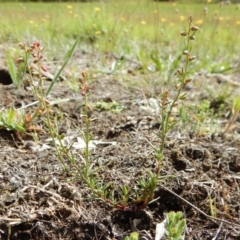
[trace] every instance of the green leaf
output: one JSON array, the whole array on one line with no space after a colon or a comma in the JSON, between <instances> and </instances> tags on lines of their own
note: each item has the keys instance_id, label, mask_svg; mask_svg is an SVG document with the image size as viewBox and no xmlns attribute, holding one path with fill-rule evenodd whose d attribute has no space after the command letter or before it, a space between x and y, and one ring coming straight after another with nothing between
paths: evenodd
<instances>
[{"instance_id":1,"label":"green leaf","mask_svg":"<svg viewBox=\"0 0 240 240\"><path fill-rule=\"evenodd\" d=\"M28 63L28 60L29 54L27 53L26 52L24 62L21 62L18 67L17 76L17 81L19 82L19 86L21 85L21 81L22 81L26 72L27 67Z\"/></svg>"},{"instance_id":2,"label":"green leaf","mask_svg":"<svg viewBox=\"0 0 240 240\"><path fill-rule=\"evenodd\" d=\"M25 132L26 130L24 127L19 124L16 123L12 123L14 124L11 124L11 128L13 128L10 130L14 130L18 132Z\"/></svg>"},{"instance_id":3,"label":"green leaf","mask_svg":"<svg viewBox=\"0 0 240 240\"><path fill-rule=\"evenodd\" d=\"M14 117L16 116L16 112L14 111L17 111L13 108L10 108L7 115L8 117L7 118L7 122L10 124L13 120L14 122Z\"/></svg>"},{"instance_id":4,"label":"green leaf","mask_svg":"<svg viewBox=\"0 0 240 240\"><path fill-rule=\"evenodd\" d=\"M124 58L122 59L117 61L113 63L111 68L112 68L110 72L107 73L112 73L117 71L123 67L126 62L126 58Z\"/></svg>"},{"instance_id":5,"label":"green leaf","mask_svg":"<svg viewBox=\"0 0 240 240\"><path fill-rule=\"evenodd\" d=\"M130 234L130 236L125 237L124 240L138 240L139 238L139 233L138 232L134 232Z\"/></svg>"},{"instance_id":6,"label":"green leaf","mask_svg":"<svg viewBox=\"0 0 240 240\"><path fill-rule=\"evenodd\" d=\"M172 60L169 56L169 60L168 60L170 65L169 69L168 73L169 71L168 78L169 81L174 71L179 67L182 57L182 53L181 53L175 57L176 58Z\"/></svg>"},{"instance_id":7,"label":"green leaf","mask_svg":"<svg viewBox=\"0 0 240 240\"><path fill-rule=\"evenodd\" d=\"M224 63L220 62L221 63L217 63L211 64L213 65L209 67L211 68L210 71L212 73L224 73L232 69L232 65L231 64L227 62L228 63Z\"/></svg>"},{"instance_id":8,"label":"green leaf","mask_svg":"<svg viewBox=\"0 0 240 240\"><path fill-rule=\"evenodd\" d=\"M181 240L182 238L183 232L185 228L186 222L186 220L181 218L183 217L183 213L179 211L180 212L176 212L172 211L167 214L167 218L165 234L167 235L168 239L177 240Z\"/></svg>"},{"instance_id":9,"label":"green leaf","mask_svg":"<svg viewBox=\"0 0 240 240\"><path fill-rule=\"evenodd\" d=\"M183 93L183 94L179 96L179 99L184 100L186 99L187 93Z\"/></svg>"},{"instance_id":10,"label":"green leaf","mask_svg":"<svg viewBox=\"0 0 240 240\"><path fill-rule=\"evenodd\" d=\"M18 74L17 67L16 67L14 62L9 51L7 52L6 53L7 63L9 72L13 82L18 88L20 87L20 83L18 79Z\"/></svg>"},{"instance_id":11,"label":"green leaf","mask_svg":"<svg viewBox=\"0 0 240 240\"><path fill-rule=\"evenodd\" d=\"M180 229L184 229L186 224L186 220L184 219L180 221L178 225L179 230Z\"/></svg>"},{"instance_id":12,"label":"green leaf","mask_svg":"<svg viewBox=\"0 0 240 240\"><path fill-rule=\"evenodd\" d=\"M172 129L173 129L174 126L182 120L180 119L178 120L177 120L173 122L170 124L169 123L168 130L168 131Z\"/></svg>"},{"instance_id":13,"label":"green leaf","mask_svg":"<svg viewBox=\"0 0 240 240\"><path fill-rule=\"evenodd\" d=\"M126 188L128 187L124 185L122 188L122 192L125 197L129 192L128 188Z\"/></svg>"},{"instance_id":14,"label":"green leaf","mask_svg":"<svg viewBox=\"0 0 240 240\"><path fill-rule=\"evenodd\" d=\"M50 86L49 87L46 93L46 97L48 96L51 91L53 86L59 77L66 66L68 62L72 56L73 53L79 41L79 38L77 38L77 39L68 51L65 57L66 57L66 58L63 64L59 70L55 75Z\"/></svg>"},{"instance_id":15,"label":"green leaf","mask_svg":"<svg viewBox=\"0 0 240 240\"><path fill-rule=\"evenodd\" d=\"M161 71L162 69L162 63L159 57L157 55L156 57L154 53L152 53L150 57L151 57L152 61L156 64L155 65L157 71Z\"/></svg>"},{"instance_id":16,"label":"green leaf","mask_svg":"<svg viewBox=\"0 0 240 240\"><path fill-rule=\"evenodd\" d=\"M240 96L236 96L238 97L234 98L233 103L233 113L239 112L240 110Z\"/></svg>"}]
</instances>

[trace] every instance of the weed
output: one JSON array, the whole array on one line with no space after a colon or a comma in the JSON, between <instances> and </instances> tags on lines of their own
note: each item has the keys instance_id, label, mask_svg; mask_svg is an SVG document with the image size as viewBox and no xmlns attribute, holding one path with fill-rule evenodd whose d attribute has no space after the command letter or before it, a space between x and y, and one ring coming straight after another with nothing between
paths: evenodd
<instances>
[{"instance_id":1,"label":"weed","mask_svg":"<svg viewBox=\"0 0 240 240\"><path fill-rule=\"evenodd\" d=\"M218 113L215 113L213 108L212 110L211 106L211 102L207 100L203 100L201 103L194 105L196 104L181 106L179 113L182 125L183 126L185 130L189 130L190 131L194 134L199 136L204 135L207 133L214 133L218 131L218 126L216 123L216 117L218 117ZM222 107L217 111L221 113L221 111ZM188 124L191 122L191 125Z\"/></svg>"},{"instance_id":2,"label":"weed","mask_svg":"<svg viewBox=\"0 0 240 240\"><path fill-rule=\"evenodd\" d=\"M57 131L56 118L55 121L55 125L52 124L51 113L51 106L53 103L49 102L46 98L51 91L53 86L59 77L61 73L65 67L71 56L79 40L76 40L67 53L66 58L63 64L54 77L49 87L45 93L43 90L44 81L45 79L42 74L42 71L47 71L47 68L42 64L43 54L43 48L39 41L34 41L32 45L28 46L24 43L20 43L19 45L23 52L24 56L17 61L20 63L17 68L9 54L8 57L8 63L11 75L12 75L16 85L20 87L24 76L25 76L28 71L29 78L28 80L30 85L31 85L34 96L38 99L38 105L35 109L33 114L26 114L24 110L22 109L17 110L13 108L1 110L0 113L0 129L5 129L9 131L14 131L20 139L22 134L30 130L33 131L39 131L40 129L33 125L33 120L38 116L42 116L42 120L45 122L48 131L53 140L58 157L67 172L69 172L69 167L65 163L63 159L62 153L66 152L66 150L62 145L60 149L57 145L55 137L57 136L59 143L62 137L58 135ZM37 85L34 82L34 77L38 79ZM68 158L73 159L71 153Z\"/></svg>"},{"instance_id":3,"label":"weed","mask_svg":"<svg viewBox=\"0 0 240 240\"><path fill-rule=\"evenodd\" d=\"M24 76L26 72L27 65L27 61L24 61L24 59L28 59L28 57L29 53L27 52L23 53L25 54L24 58L19 58L16 60L17 64L17 66L16 66L11 54L9 50L7 53L6 51L6 56L9 72L11 77L14 84L17 88L20 88L22 83L24 79Z\"/></svg>"},{"instance_id":4,"label":"weed","mask_svg":"<svg viewBox=\"0 0 240 240\"><path fill-rule=\"evenodd\" d=\"M216 204L215 199L212 199L210 193L208 197L209 197L209 206L210 214L212 217L216 217L217 214L215 213L217 213L216 208Z\"/></svg>"},{"instance_id":5,"label":"weed","mask_svg":"<svg viewBox=\"0 0 240 240\"><path fill-rule=\"evenodd\" d=\"M127 236L123 239L126 240L138 240L139 238L139 233L138 232L134 232L129 235L131 236Z\"/></svg>"},{"instance_id":6,"label":"weed","mask_svg":"<svg viewBox=\"0 0 240 240\"><path fill-rule=\"evenodd\" d=\"M33 123L34 118L38 115L37 111L36 113L32 115L30 114L26 114L24 110L21 109L19 110L12 107L8 109L4 109L0 111L0 129L5 129L3 130L11 131L15 132L19 139L21 139L21 135L25 134L28 131L34 131L41 130L34 126Z\"/></svg>"},{"instance_id":7,"label":"weed","mask_svg":"<svg viewBox=\"0 0 240 240\"><path fill-rule=\"evenodd\" d=\"M177 92L175 96L172 100L169 98L169 91L165 89L162 93L160 102L161 110L161 114L160 123L161 125L159 130L158 135L160 139L160 147L155 149L156 153L156 156L158 164L157 171L157 175L160 173L162 162L164 158L164 149L167 135L180 120L175 120L171 121L172 112L174 107L178 106L178 101L184 101L186 98L186 93L182 93L185 86L193 80L188 77L188 66L196 57L191 54L192 47L192 43L195 39L195 34L199 28L193 25L193 18L191 15L188 20L189 23L188 28L186 31L181 32L181 36L185 37L185 47L182 54L185 58L185 63L183 68L177 70L178 79L176 81L175 87Z\"/></svg>"},{"instance_id":8,"label":"weed","mask_svg":"<svg viewBox=\"0 0 240 240\"><path fill-rule=\"evenodd\" d=\"M172 212L172 211L167 214L166 229L166 231L165 232L168 240L180 240L184 239L183 234L183 233L185 229L186 224L186 220L181 218L183 218L183 213L181 212Z\"/></svg>"},{"instance_id":9,"label":"weed","mask_svg":"<svg viewBox=\"0 0 240 240\"><path fill-rule=\"evenodd\" d=\"M87 179L88 181L90 169L90 154L89 143L92 137L91 136L90 132L91 114L91 107L88 102L88 93L92 88L93 87L89 85L87 79L87 74L86 72L82 72L82 76L81 93L84 98L84 112L83 119L84 117L85 127L84 140L86 145L85 147L84 156L85 162L84 175L85 179Z\"/></svg>"},{"instance_id":10,"label":"weed","mask_svg":"<svg viewBox=\"0 0 240 240\"><path fill-rule=\"evenodd\" d=\"M211 99L210 108L214 109L214 113L216 113L221 112L223 107L226 105L227 101L227 100L233 93L234 89L231 87L227 85L223 87L218 91L216 93L215 89L211 89L210 87L206 86L204 86L208 94L210 99Z\"/></svg>"},{"instance_id":11,"label":"weed","mask_svg":"<svg viewBox=\"0 0 240 240\"><path fill-rule=\"evenodd\" d=\"M72 56L73 53L79 41L79 39L77 39L72 45L68 51L67 52L65 56L65 58L64 62L61 66L60 68L56 73L53 80L52 81L51 85L49 87L45 95L46 95L46 98L51 91L53 86L60 76L62 72L66 66L68 62ZM39 66L40 68L42 67L40 66Z\"/></svg>"},{"instance_id":12,"label":"weed","mask_svg":"<svg viewBox=\"0 0 240 240\"><path fill-rule=\"evenodd\" d=\"M144 208L154 200L154 193L161 178L160 173L162 162L164 159L164 150L167 134L180 120L176 120L170 121L172 114L173 107L178 106L178 101L185 100L186 94L182 92L184 88L191 80L188 76L188 66L195 58L195 56L191 55L192 46L191 42L195 39L195 34L199 28L193 25L193 17L190 16L188 20L189 23L187 31L181 33L181 36L185 37L186 45L183 51L183 55L185 58L185 66L177 71L179 77L176 82L175 88L177 89L177 93L174 99L170 100L168 91L166 90L162 93L160 102L161 108L161 117L160 121L161 125L158 135L160 139L160 147L156 148L157 168L155 173L149 172L146 179L143 178L139 179L134 191L125 185L120 188L116 188L116 186L110 183L105 185L99 184L98 179L94 178L93 175L94 169L91 169L89 162L89 152L86 145L85 153L86 163L85 172L84 176L88 183L88 185L98 197L117 208L123 210L129 209L137 211ZM89 128L90 120L87 116L89 107L88 105L86 91L84 91L85 118L87 141L89 141ZM84 78L82 89L88 89L85 77Z\"/></svg>"},{"instance_id":13,"label":"weed","mask_svg":"<svg viewBox=\"0 0 240 240\"><path fill-rule=\"evenodd\" d=\"M73 92L78 93L79 89L79 83L78 78L74 73L70 78L69 80L68 78L67 84L68 86Z\"/></svg>"},{"instance_id":14,"label":"weed","mask_svg":"<svg viewBox=\"0 0 240 240\"><path fill-rule=\"evenodd\" d=\"M118 102L114 101L107 102L103 101L99 101L101 102L98 102L94 104L93 105L94 108L99 110L102 111L110 111L116 113L117 113L121 112L123 108L120 106Z\"/></svg>"}]
</instances>

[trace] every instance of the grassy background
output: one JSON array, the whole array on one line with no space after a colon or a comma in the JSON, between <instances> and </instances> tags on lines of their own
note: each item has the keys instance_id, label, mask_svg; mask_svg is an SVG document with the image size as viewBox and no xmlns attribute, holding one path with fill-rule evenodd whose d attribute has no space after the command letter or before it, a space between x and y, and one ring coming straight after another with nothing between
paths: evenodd
<instances>
[{"instance_id":1,"label":"grassy background","mask_svg":"<svg viewBox=\"0 0 240 240\"><path fill-rule=\"evenodd\" d=\"M195 24L201 28L196 35L196 39L193 43L193 53L197 58L190 67L189 71L197 76L199 72L206 73L216 73L235 72L240 70L240 10L238 4L223 5L208 3L201 4L185 3L161 3L148 0L139 0L123 1L106 0L89 3L26 3L10 2L0 4L0 19L1 23L0 34L0 47L4 46L5 50L10 51L15 60L19 55L18 43L23 41L29 44L38 39L45 48L44 56L50 64L61 65L62 57L78 36L81 40L78 49L88 52L94 52L92 61L89 61L88 73L115 73L115 79L121 80L127 87L132 86L143 89L151 95L159 94L156 89L160 86L165 86L170 89L174 87L176 69L180 67L182 63L181 59L185 44L184 39L179 33L185 29L188 23L188 16L193 15ZM194 122L197 126L208 120L209 116L213 117L212 111L209 106L211 101L229 102L231 105L235 93L236 87L224 85L218 88L210 86L203 80L194 81L195 86L201 93L201 97L195 92L192 97L190 105L194 102L200 102L199 108L193 107L195 112L195 120L190 119L190 122ZM82 56L79 50L77 59L73 59L71 63L68 85L73 89L78 90L77 80L80 72L86 69L80 69L78 60ZM181 114L187 125L189 121L189 110L183 110ZM108 61L108 53L113 53L119 60L112 58ZM0 65L7 65L3 57ZM208 103L202 101L202 96L208 99ZM135 74L126 74L129 69ZM136 69L136 62L141 67ZM170 84L167 86L161 83Z\"/></svg>"},{"instance_id":2,"label":"grassy background","mask_svg":"<svg viewBox=\"0 0 240 240\"><path fill-rule=\"evenodd\" d=\"M189 15L193 15L196 23L200 28L194 48L194 52L201 61L197 62L198 69L205 68L211 72L219 72L227 70L231 66L239 64L240 40L240 11L239 6L235 4L229 5L209 4L206 0L206 4L161 3L147 0L116 1L110 0L106 0L89 3L13 3L15 2L0 3L0 19L1 23L0 36L0 43L6 43L15 44L22 41L31 42L34 38L42 41L44 46L49 49L56 52L67 47L79 36L81 37L81 45L102 52L113 52L119 55L129 57L137 60L146 68L152 64L154 70L168 69L174 66L182 50L183 41L179 36L179 32L184 29L187 24L187 19ZM168 66L170 61L173 66Z\"/></svg>"}]
</instances>

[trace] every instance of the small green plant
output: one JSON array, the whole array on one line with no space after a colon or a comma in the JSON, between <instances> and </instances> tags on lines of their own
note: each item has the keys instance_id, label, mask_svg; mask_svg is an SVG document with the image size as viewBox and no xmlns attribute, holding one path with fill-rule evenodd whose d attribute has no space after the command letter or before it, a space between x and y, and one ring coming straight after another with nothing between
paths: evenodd
<instances>
[{"instance_id":1,"label":"small green plant","mask_svg":"<svg viewBox=\"0 0 240 240\"><path fill-rule=\"evenodd\" d=\"M193 21L193 17L189 17L189 25L187 31L182 32L181 35L185 37L186 43L185 49L183 51L183 56L185 56L185 62L183 68L177 70L178 76L175 87L177 91L176 95L173 100L170 99L168 90L162 92L160 103L162 109L160 123L162 124L158 134L160 139L160 147L155 149L157 158L157 167L156 172L149 171L146 178L141 178L137 181L134 189L125 185L119 187L112 183L102 183L95 175L95 170L90 162L90 154L88 146L90 139L90 128L91 120L89 116L89 111L90 107L88 102L87 93L90 88L87 82L86 73L83 74L82 88L82 94L84 98L85 139L86 145L83 158L85 163L82 176L85 180L89 188L93 191L94 195L116 208L120 210L129 210L136 211L144 208L154 200L154 193L161 178L160 173L162 162L164 159L164 150L167 134L180 120L169 120L171 119L173 107L177 106L178 101L186 99L186 94L182 92L184 88L191 80L188 76L188 66L195 58L195 56L191 55L192 46L191 42L195 39L195 34L199 28L192 25Z\"/></svg>"},{"instance_id":2,"label":"small green plant","mask_svg":"<svg viewBox=\"0 0 240 240\"><path fill-rule=\"evenodd\" d=\"M16 109L13 107L12 107L8 109L4 109L0 111L0 129L5 129L3 130L11 131L15 132L18 137L20 138L22 134L24 134L28 131L33 130L31 131L38 130L36 129L38 128L33 125L32 124L34 118L38 115L37 113L32 115L30 114L26 114L24 110L22 109Z\"/></svg>"},{"instance_id":3,"label":"small green plant","mask_svg":"<svg viewBox=\"0 0 240 240\"><path fill-rule=\"evenodd\" d=\"M184 239L183 235L185 228L186 224L186 220L181 218L183 218L183 213L181 212L174 212L172 211L167 214L165 229L165 233L167 237L168 240L182 240Z\"/></svg>"},{"instance_id":4,"label":"small green plant","mask_svg":"<svg viewBox=\"0 0 240 240\"><path fill-rule=\"evenodd\" d=\"M42 54L43 48L38 41L34 41L32 45L28 46L24 43L20 43L19 46L23 53L23 56L14 61L12 57L8 51L7 54L7 60L10 73L15 85L19 88L23 82L24 78L27 73L29 74L28 80L32 87L34 96L38 99L38 105L34 110L33 114L26 113L24 109L16 109L13 107L6 109L2 109L0 112L0 129L4 129L10 131L14 131L20 140L22 135L29 131L33 131L37 132L42 130L33 124L34 121L37 116L49 116L50 108L50 102L46 98L70 58L77 44L78 40L77 40L70 49L67 53L66 58L62 66L55 76L53 80L46 93L43 92L43 88L44 78L41 72L43 71L47 71L46 67L41 63L43 56ZM37 76L39 80L37 85L33 83L33 76ZM52 126L50 119L49 120L49 126ZM32 66L37 64L37 69ZM53 129L50 127L51 131Z\"/></svg>"},{"instance_id":5,"label":"small green plant","mask_svg":"<svg viewBox=\"0 0 240 240\"><path fill-rule=\"evenodd\" d=\"M110 111L112 112L117 113L121 112L123 108L122 107L118 102L114 101L104 102L106 101L101 101L99 102L98 102L94 104L93 105L94 108L99 110L102 111Z\"/></svg>"},{"instance_id":6,"label":"small green plant","mask_svg":"<svg viewBox=\"0 0 240 240\"><path fill-rule=\"evenodd\" d=\"M92 86L88 84L87 78L87 74L86 72L82 72L81 89L81 94L84 98L84 115L83 115L85 126L85 131L83 135L85 143L86 144L84 150L84 165L83 176L84 178L87 182L90 187L93 187L93 181L95 181L92 177L93 171L91 171L90 156L90 154L89 143L92 138L91 134L90 134L91 114L90 115L91 110L91 106L89 105L88 98L88 93L92 88Z\"/></svg>"},{"instance_id":7,"label":"small green plant","mask_svg":"<svg viewBox=\"0 0 240 240\"><path fill-rule=\"evenodd\" d=\"M131 236L127 236L123 239L126 240L138 240L139 238L139 233L138 232L134 232L129 235Z\"/></svg>"},{"instance_id":8,"label":"small green plant","mask_svg":"<svg viewBox=\"0 0 240 240\"><path fill-rule=\"evenodd\" d=\"M210 214L212 217L216 217L217 216L216 203L214 199L212 199L210 193L208 197L209 197L209 206Z\"/></svg>"},{"instance_id":9,"label":"small green plant","mask_svg":"<svg viewBox=\"0 0 240 240\"><path fill-rule=\"evenodd\" d=\"M63 145L61 141L62 136L58 134L58 122L56 117L54 117L51 108L51 103L47 99L47 97L61 74L61 73L67 64L73 53L78 43L78 38L67 52L64 62L60 68L56 73L51 83L46 92L43 92L43 85L45 80L42 74L42 70L47 72L47 68L42 64L43 52L43 48L40 43L41 42L36 41L28 48L24 43L19 46L26 52L30 52L32 57L28 66L29 71L30 75L30 83L33 89L33 93L38 100L39 104L38 108L44 113L45 118L42 119L45 124L45 128L51 137L56 151L57 156L67 173L71 174L69 165L65 162L64 158L66 154L71 163L71 165L75 167L75 169L80 170L76 166L75 160L72 154ZM33 84L33 77L31 61L37 65L37 74L34 75L38 78L38 85ZM57 144L58 141L60 144L60 148ZM30 59L25 59L26 63Z\"/></svg>"},{"instance_id":10,"label":"small green plant","mask_svg":"<svg viewBox=\"0 0 240 240\"><path fill-rule=\"evenodd\" d=\"M216 89L212 89L206 85L206 87L204 84L204 87L206 90L209 96L210 100L211 101L210 106L214 111L214 113L218 113L222 111L225 106L227 105L227 101L230 96L232 96L233 92L234 91L232 87L228 85L226 85L216 91Z\"/></svg>"},{"instance_id":11,"label":"small green plant","mask_svg":"<svg viewBox=\"0 0 240 240\"><path fill-rule=\"evenodd\" d=\"M191 131L195 134L200 135L204 134L203 135L207 132L211 131L212 132L216 130L216 127L212 127L214 124L213 119L214 115L214 111L211 107L211 103L207 100L203 100L202 102L196 105L185 106L186 108L185 110L181 109L180 116L183 121L188 122L192 122L191 126ZM190 112L191 114L188 113Z\"/></svg>"},{"instance_id":12,"label":"small green plant","mask_svg":"<svg viewBox=\"0 0 240 240\"><path fill-rule=\"evenodd\" d=\"M9 72L11 77L14 84L17 88L20 88L23 81L24 80L24 76L26 72L27 65L27 61L23 61L23 59L28 59L29 52L25 51L25 55L24 58L18 58L16 61L17 65L16 66L15 62L12 57L10 51L8 51L7 53L6 51L6 56L8 67Z\"/></svg>"},{"instance_id":13,"label":"small green plant","mask_svg":"<svg viewBox=\"0 0 240 240\"><path fill-rule=\"evenodd\" d=\"M78 93L79 91L79 83L78 78L75 74L71 74L73 75L68 79L67 84L68 86L73 92Z\"/></svg>"},{"instance_id":14,"label":"small green plant","mask_svg":"<svg viewBox=\"0 0 240 240\"><path fill-rule=\"evenodd\" d=\"M186 93L182 93L184 89L184 87L192 81L192 79L188 77L189 73L188 74L188 69L189 65L196 57L191 54L192 47L192 43L195 39L195 34L198 30L198 27L193 25L193 18L191 15L188 19L188 27L186 31L181 32L181 36L185 38L185 47L182 53L185 58L185 62L182 68L177 69L177 75L178 77L176 81L175 87L177 92L174 98L170 99L168 90L164 90L161 95L160 105L161 107L160 129L159 130L158 135L160 139L160 143L159 147L155 148L157 161L158 162L157 171L156 175L159 175L164 157L164 149L167 135L169 131L173 129L173 127L181 120L171 120L173 108L178 106L179 101L184 101L186 98Z\"/></svg>"}]
</instances>

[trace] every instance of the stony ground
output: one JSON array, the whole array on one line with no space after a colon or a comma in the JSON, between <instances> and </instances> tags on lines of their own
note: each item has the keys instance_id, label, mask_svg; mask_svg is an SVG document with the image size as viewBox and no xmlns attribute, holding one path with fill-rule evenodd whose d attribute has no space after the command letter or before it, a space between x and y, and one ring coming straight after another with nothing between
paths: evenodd
<instances>
[{"instance_id":1,"label":"stony ground","mask_svg":"<svg viewBox=\"0 0 240 240\"><path fill-rule=\"evenodd\" d=\"M32 136L26 135L20 141L14 133L0 130L0 239L99 239L122 239L133 231L139 231L142 239L155 239L155 232L156 224L164 220L166 213L172 210L177 211L183 211L187 221L187 227L185 231L185 239L240 239L240 162L239 117L230 132L222 134L221 131L229 119L228 112L224 112L218 125L218 132L212 133L208 131L197 135L191 129L191 123L177 127L173 132L169 133L165 150L166 159L163 164L161 172L162 180L157 188L155 195L156 200L144 209L137 211L128 208L124 211L116 210L103 201L93 198L90 191L80 179L73 179L66 174L57 158L51 140L39 118L35 124L44 131L38 133L38 139L34 140ZM149 170L154 171L156 166L155 153L150 143L154 146L159 145L159 140L155 133L159 130L159 120L156 107L153 103L162 86L144 87L141 83L141 74L134 71L134 67L129 63L129 69L122 73L122 77L111 74L93 74L91 81L93 88L89 100L92 104L101 101L110 102L117 101L122 108L118 113L94 108L91 115L92 121L90 130L94 140L98 143L92 151L91 160L94 167L98 167L97 176L104 182L112 182L119 185L126 184L134 187L136 178L147 176ZM70 101L53 107L55 114L64 113L59 122L61 133L76 139L79 135L77 128L83 128L81 116L83 109L83 100L80 94L70 90L66 81L59 81L50 96L50 100L65 98L69 97ZM35 101L29 87L17 89L12 85L6 85L7 73L0 75L0 89L1 109L13 105L18 108ZM239 74L229 75L203 75L195 76L195 81L201 81L215 89L223 88L227 84L234 88L239 87ZM198 84L193 84L187 89L190 101L197 98L200 100L209 98L207 92ZM94 58L85 54L84 60L75 53L75 61L79 62L80 69L84 70ZM217 219L210 218L210 204L212 200ZM81 166L80 150L74 150L77 161ZM64 71L64 75L67 79L71 74L71 69ZM27 111L32 111L34 107L27 107ZM150 81L155 76L149 76ZM193 206L189 205L186 201L190 202Z\"/></svg>"}]
</instances>

